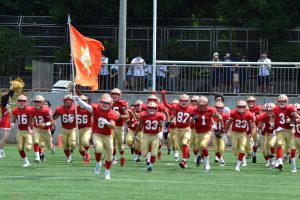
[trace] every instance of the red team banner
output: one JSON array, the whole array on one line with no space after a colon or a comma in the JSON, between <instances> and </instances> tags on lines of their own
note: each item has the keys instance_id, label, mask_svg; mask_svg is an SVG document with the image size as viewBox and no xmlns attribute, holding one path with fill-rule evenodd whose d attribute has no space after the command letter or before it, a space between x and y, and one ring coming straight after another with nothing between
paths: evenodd
<instances>
[{"instance_id":1,"label":"red team banner","mask_svg":"<svg viewBox=\"0 0 300 200\"><path fill-rule=\"evenodd\" d=\"M82 86L89 86L93 92L98 89L98 75L101 68L102 60L101 62L102 55L102 51L105 49L101 42L97 41L97 40L86 37L81 34L70 24L71 37L71 41L72 55L76 68L75 83Z\"/></svg>"}]
</instances>

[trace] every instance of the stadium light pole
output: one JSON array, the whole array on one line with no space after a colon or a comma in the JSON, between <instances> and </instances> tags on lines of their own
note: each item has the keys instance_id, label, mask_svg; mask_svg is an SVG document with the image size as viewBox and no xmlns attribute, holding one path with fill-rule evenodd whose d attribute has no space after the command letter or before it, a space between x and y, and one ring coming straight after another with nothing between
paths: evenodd
<instances>
[{"instance_id":1,"label":"stadium light pole","mask_svg":"<svg viewBox=\"0 0 300 200\"><path fill-rule=\"evenodd\" d=\"M123 89L125 89L125 84L126 64L126 26L127 16L127 0L120 0L119 19L119 40L118 38L119 43L118 50L118 63L120 64L118 68L118 88Z\"/></svg>"},{"instance_id":2,"label":"stadium light pole","mask_svg":"<svg viewBox=\"0 0 300 200\"><path fill-rule=\"evenodd\" d=\"M156 91L156 37L157 21L157 0L153 0L153 43L152 60L153 66L152 71L153 69L152 78L153 82L152 89L154 91Z\"/></svg>"}]
</instances>

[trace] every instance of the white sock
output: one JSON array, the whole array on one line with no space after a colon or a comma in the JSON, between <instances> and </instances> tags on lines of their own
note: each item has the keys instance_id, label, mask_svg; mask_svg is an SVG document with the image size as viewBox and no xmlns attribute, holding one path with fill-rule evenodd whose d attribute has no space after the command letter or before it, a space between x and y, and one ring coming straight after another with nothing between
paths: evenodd
<instances>
[{"instance_id":1,"label":"white sock","mask_svg":"<svg viewBox=\"0 0 300 200\"><path fill-rule=\"evenodd\" d=\"M205 157L204 158L204 162L205 164L209 164L209 156Z\"/></svg>"},{"instance_id":2,"label":"white sock","mask_svg":"<svg viewBox=\"0 0 300 200\"><path fill-rule=\"evenodd\" d=\"M36 160L40 160L40 157L39 152L35 152Z\"/></svg>"},{"instance_id":3,"label":"white sock","mask_svg":"<svg viewBox=\"0 0 300 200\"><path fill-rule=\"evenodd\" d=\"M224 162L223 157L220 158L221 163L224 163L225 161Z\"/></svg>"},{"instance_id":4,"label":"white sock","mask_svg":"<svg viewBox=\"0 0 300 200\"><path fill-rule=\"evenodd\" d=\"M151 152L148 152L147 157L147 162L150 162L151 154Z\"/></svg>"},{"instance_id":5,"label":"white sock","mask_svg":"<svg viewBox=\"0 0 300 200\"><path fill-rule=\"evenodd\" d=\"M278 158L278 164L283 164L282 159L283 158Z\"/></svg>"},{"instance_id":6,"label":"white sock","mask_svg":"<svg viewBox=\"0 0 300 200\"><path fill-rule=\"evenodd\" d=\"M238 160L237 162L237 166L240 167L240 166L242 162L243 161Z\"/></svg>"},{"instance_id":7,"label":"white sock","mask_svg":"<svg viewBox=\"0 0 300 200\"><path fill-rule=\"evenodd\" d=\"M116 155L114 155L113 158L113 160L117 160Z\"/></svg>"}]
</instances>

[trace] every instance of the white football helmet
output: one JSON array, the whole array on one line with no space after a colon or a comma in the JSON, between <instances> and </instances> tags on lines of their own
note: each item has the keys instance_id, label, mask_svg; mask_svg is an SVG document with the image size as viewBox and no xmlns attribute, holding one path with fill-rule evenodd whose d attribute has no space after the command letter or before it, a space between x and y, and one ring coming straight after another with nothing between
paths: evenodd
<instances>
[{"instance_id":1,"label":"white football helmet","mask_svg":"<svg viewBox=\"0 0 300 200\"><path fill-rule=\"evenodd\" d=\"M247 99L247 104L249 108L250 108L256 105L256 98L253 96L249 96Z\"/></svg>"},{"instance_id":2,"label":"white football helmet","mask_svg":"<svg viewBox=\"0 0 300 200\"><path fill-rule=\"evenodd\" d=\"M117 88L113 88L115 89L111 90L110 95L115 103L117 101L120 99L121 95L121 90Z\"/></svg>"},{"instance_id":3,"label":"white football helmet","mask_svg":"<svg viewBox=\"0 0 300 200\"><path fill-rule=\"evenodd\" d=\"M288 98L285 94L281 94L278 98L277 101L278 105L282 108L283 108L287 107L285 106L288 105Z\"/></svg>"},{"instance_id":4,"label":"white football helmet","mask_svg":"<svg viewBox=\"0 0 300 200\"><path fill-rule=\"evenodd\" d=\"M111 107L113 103L113 99L111 98L110 94L106 93L104 93L99 100L99 104L101 105L101 109L104 110L109 110Z\"/></svg>"},{"instance_id":5,"label":"white football helmet","mask_svg":"<svg viewBox=\"0 0 300 200\"><path fill-rule=\"evenodd\" d=\"M18 95L17 104L19 108L24 108L26 105L28 101L28 98L24 95L20 95L19 97Z\"/></svg>"},{"instance_id":6,"label":"white football helmet","mask_svg":"<svg viewBox=\"0 0 300 200\"><path fill-rule=\"evenodd\" d=\"M183 95L180 95L179 101L179 105L182 107L187 107L189 105L190 101L190 97L186 94L181 94Z\"/></svg>"},{"instance_id":7,"label":"white football helmet","mask_svg":"<svg viewBox=\"0 0 300 200\"><path fill-rule=\"evenodd\" d=\"M237 111L240 113L245 113L247 109L247 105L246 101L242 100L239 100L236 105Z\"/></svg>"},{"instance_id":8,"label":"white football helmet","mask_svg":"<svg viewBox=\"0 0 300 200\"><path fill-rule=\"evenodd\" d=\"M153 115L156 114L157 110L157 103L156 103L152 101L150 101L147 105L147 111L149 115Z\"/></svg>"}]
</instances>

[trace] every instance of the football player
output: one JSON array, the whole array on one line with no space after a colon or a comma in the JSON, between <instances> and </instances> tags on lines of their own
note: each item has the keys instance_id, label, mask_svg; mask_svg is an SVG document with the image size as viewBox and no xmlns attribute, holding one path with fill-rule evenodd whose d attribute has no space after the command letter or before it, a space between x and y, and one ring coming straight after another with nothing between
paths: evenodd
<instances>
[{"instance_id":1,"label":"football player","mask_svg":"<svg viewBox=\"0 0 300 200\"><path fill-rule=\"evenodd\" d=\"M182 168L186 168L187 166L187 160L189 153L189 148L188 146L190 142L191 137L190 118L192 113L195 108L191 106L189 106L190 102L190 97L186 94L184 94L180 95L179 100L179 104L175 104L171 105L167 103L166 96L166 90L162 90L162 96L163 102L166 107L171 110L174 110L174 115L176 118L176 126L177 130L176 134L176 138L178 146L181 148L182 154L182 161L178 165Z\"/></svg>"},{"instance_id":2,"label":"football player","mask_svg":"<svg viewBox=\"0 0 300 200\"><path fill-rule=\"evenodd\" d=\"M249 96L247 99L247 104L249 108L249 111L254 114L255 125L257 126L258 124L256 119L258 115L262 113L262 108L261 106L256 104L256 98L253 96ZM259 134L257 130L254 133L253 137L252 135L253 140L252 155L252 163L256 163L256 155L258 142L259 138Z\"/></svg>"},{"instance_id":3,"label":"football player","mask_svg":"<svg viewBox=\"0 0 300 200\"><path fill-rule=\"evenodd\" d=\"M90 159L90 153L89 153L91 134L92 136L92 128L91 130L92 122L92 114L86 109L82 106L79 106L78 104L77 111L77 118L79 137L79 146L78 148L83 160L83 164L86 165L89 163ZM81 95L79 98L83 101L87 103L88 103L88 97L84 95Z\"/></svg>"},{"instance_id":4,"label":"football player","mask_svg":"<svg viewBox=\"0 0 300 200\"><path fill-rule=\"evenodd\" d=\"M13 109L12 114L12 123L11 125L12 129L17 121L18 125L16 136L16 140L19 153L23 161L23 167L28 167L30 166L30 162L29 162L25 151L27 151L31 150L32 146L32 132L30 126L29 128L29 123L30 115L32 107L28 106L27 107L28 99L25 95L19 95L17 99L17 107Z\"/></svg>"},{"instance_id":5,"label":"football player","mask_svg":"<svg viewBox=\"0 0 300 200\"><path fill-rule=\"evenodd\" d=\"M76 147L77 146L76 141L76 129L75 110L73 104L73 96L70 94L66 94L63 99L63 105L57 107L54 114L53 115L53 119L55 120L59 117L61 117L62 133L61 132L62 138L62 147L66 156L66 162L68 163L72 162L72 158L71 154Z\"/></svg>"},{"instance_id":6,"label":"football player","mask_svg":"<svg viewBox=\"0 0 300 200\"><path fill-rule=\"evenodd\" d=\"M199 151L196 147L195 142L196 129L195 128L195 123L192 123L191 126L191 137L190 146L193 151L194 155L194 160L196 164L198 156ZM193 96L191 99L191 106L194 106L196 110L198 99L199 101L199 96Z\"/></svg>"},{"instance_id":7,"label":"football player","mask_svg":"<svg viewBox=\"0 0 300 200\"><path fill-rule=\"evenodd\" d=\"M111 109L113 104L113 100L109 94L105 93L101 97L98 104L94 104L90 105L85 102L76 96L74 97L75 101L78 101L79 105L83 107L93 114L92 137L94 145L95 151L95 157L96 161L95 174L98 175L100 174L101 162L103 152L105 156L105 179L110 179L110 168L112 163L113 151L113 140L112 131L115 127L115 122L120 119L120 114Z\"/></svg>"},{"instance_id":8,"label":"football player","mask_svg":"<svg viewBox=\"0 0 300 200\"><path fill-rule=\"evenodd\" d=\"M0 133L1 137L0 144L0 158L4 158L5 157L4 146L5 146L11 129L10 116L10 106L11 98L13 97L14 93L15 92L11 89L8 93L3 93L2 97L1 98L1 106L0 104L1 111L0 126Z\"/></svg>"},{"instance_id":9,"label":"football player","mask_svg":"<svg viewBox=\"0 0 300 200\"><path fill-rule=\"evenodd\" d=\"M217 159L215 161L219 162L221 167L225 165L225 162L222 156L223 152L224 153L226 145L226 139L227 141L226 135L222 135L224 131L224 129L222 129L222 127L221 123L218 123L218 118L216 117L212 118L214 119L215 123L213 127L214 134L213 135L213 141L214 151ZM215 103L215 107L217 111L221 116L224 124L223 128L225 127L227 122L229 119L229 114L224 112L224 104L221 102L219 101Z\"/></svg>"},{"instance_id":10,"label":"football player","mask_svg":"<svg viewBox=\"0 0 300 200\"><path fill-rule=\"evenodd\" d=\"M164 125L164 114L161 112L157 112L158 108L157 104L154 102L149 102L147 106L147 111L140 114L140 120L137 128L135 132L135 137L137 138L138 131L143 130L142 154L141 155L146 156L150 146L151 151L151 155L150 162L147 168L147 172L151 172L153 169L153 165L155 162L160 139L158 135L161 132Z\"/></svg>"},{"instance_id":11,"label":"football player","mask_svg":"<svg viewBox=\"0 0 300 200\"><path fill-rule=\"evenodd\" d=\"M298 151L299 157L300 160L300 154L299 154L300 150L300 120L299 118L295 120L295 124L294 143L292 146L291 151L291 159L292 171L290 171L294 173L297 172L296 163L296 157L295 159L296 154L296 150ZM295 104L295 106L297 110L297 114L300 115L300 104Z\"/></svg>"},{"instance_id":12,"label":"football player","mask_svg":"<svg viewBox=\"0 0 300 200\"><path fill-rule=\"evenodd\" d=\"M290 151L290 148L292 144L293 138L293 134L291 124L291 122L295 123L295 122L299 117L299 116L296 109L294 105L288 105L288 97L284 94L282 94L278 97L277 101L277 105L273 109L275 128L274 126L277 135L276 142L277 147L276 154L276 162L275 167L277 167L281 172L283 169L283 164L282 160L283 152L283 145L287 145L285 147L287 151Z\"/></svg>"},{"instance_id":13,"label":"football player","mask_svg":"<svg viewBox=\"0 0 300 200\"><path fill-rule=\"evenodd\" d=\"M204 168L205 172L208 172L210 168L209 159L208 144L210 140L211 136L211 131L213 123L213 117L217 118L218 123L222 124L221 125L221 133L219 134L223 134L224 130L224 124L222 120L222 116L217 112L216 108L208 106L208 99L204 96L200 96L198 101L197 104L197 109L194 110L192 114L195 125L196 132L195 139L195 145L197 149L202 152L202 154L204 158ZM200 165L200 156L198 156L196 164L197 167L201 166Z\"/></svg>"},{"instance_id":14,"label":"football player","mask_svg":"<svg viewBox=\"0 0 300 200\"><path fill-rule=\"evenodd\" d=\"M266 162L266 167L270 167L270 166L274 165L274 149L276 140L276 136L277 135L273 134L274 128L274 121L272 111L273 107L274 109L275 104L271 103L266 103L263 107L264 112L262 112L258 117L257 115L258 129L260 130L262 138L261 139L261 144L262 152L265 158Z\"/></svg>"},{"instance_id":15,"label":"football player","mask_svg":"<svg viewBox=\"0 0 300 200\"><path fill-rule=\"evenodd\" d=\"M179 157L178 146L176 138L176 116L173 115L175 114L173 110L168 109L169 114L170 118L169 135L168 135L170 140L170 144L174 152L174 158L177 163ZM174 99L170 105L179 104L179 101L176 99Z\"/></svg>"},{"instance_id":16,"label":"football player","mask_svg":"<svg viewBox=\"0 0 300 200\"><path fill-rule=\"evenodd\" d=\"M226 132L229 136L228 131L232 123L231 133L232 135L232 149L235 156L238 156L238 158L235 170L240 172L240 167L243 159L245 155L245 148L247 141L247 123L249 127L251 134L254 134L255 128L254 118L253 114L249 111L246 110L247 104L244 100L239 100L236 105L236 109L232 110L231 110L229 119L225 129L225 134Z\"/></svg>"},{"instance_id":17,"label":"football player","mask_svg":"<svg viewBox=\"0 0 300 200\"><path fill-rule=\"evenodd\" d=\"M141 150L142 135L141 131L139 131L137 137L140 139L138 140L134 140L134 134L136 130L138 123L137 116L135 115L139 115L139 114L141 110L141 105L144 103L140 100L136 100L134 104L132 109L128 109L129 115L128 128L128 132L126 136L126 143L130 148L131 146L131 153L136 155L135 156L134 160L137 162L140 162Z\"/></svg>"},{"instance_id":18,"label":"football player","mask_svg":"<svg viewBox=\"0 0 300 200\"><path fill-rule=\"evenodd\" d=\"M30 115L30 119L29 124L34 124L33 130L34 147L35 157L35 161L33 162L39 163L41 162L40 158L39 147L40 140L44 140L46 145L49 150L52 148L52 139L51 135L50 128L54 123L52 116L52 112L50 108L45 106L44 105L45 100L43 96L39 95L38 95L34 98L33 103L34 107L33 108Z\"/></svg>"},{"instance_id":19,"label":"football player","mask_svg":"<svg viewBox=\"0 0 300 200\"><path fill-rule=\"evenodd\" d=\"M124 120L125 120L129 119L128 108L128 102L119 98L121 98L121 90L117 88L115 88L110 92L110 96L111 96L113 100L113 104L112 109L117 112L122 116L116 123L114 130L114 136L113 134L114 142L114 147L113 164L117 163L116 153L116 149L118 149L121 156L120 163L121 167L125 165L125 158L123 142L124 136Z\"/></svg>"}]
</instances>

